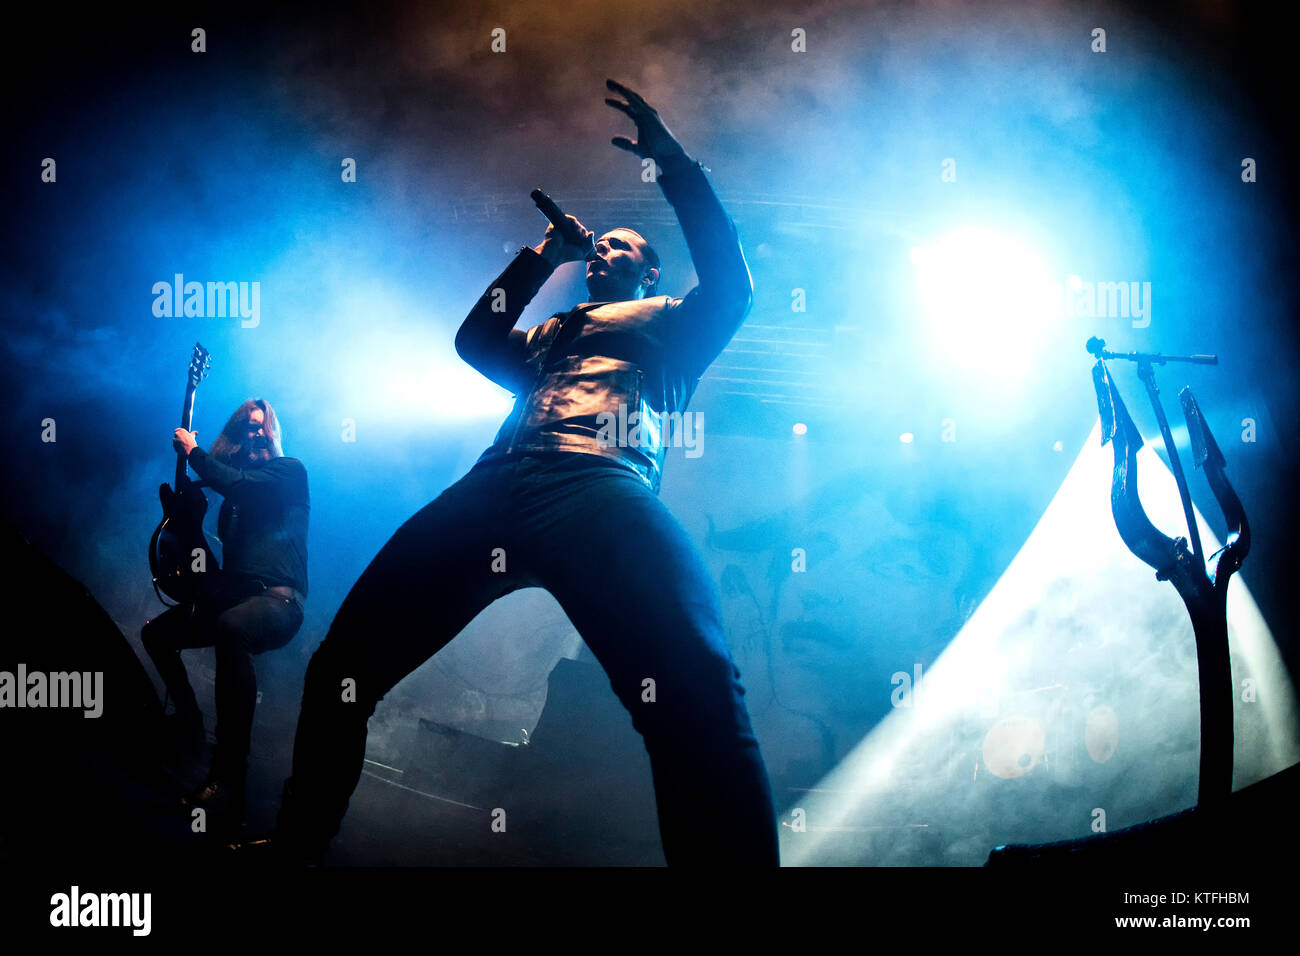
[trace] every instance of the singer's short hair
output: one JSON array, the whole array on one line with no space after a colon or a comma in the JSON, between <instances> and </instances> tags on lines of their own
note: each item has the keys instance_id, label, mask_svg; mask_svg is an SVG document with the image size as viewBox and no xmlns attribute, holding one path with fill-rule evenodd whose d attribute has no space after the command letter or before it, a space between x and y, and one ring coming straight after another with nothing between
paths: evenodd
<instances>
[{"instance_id":1,"label":"singer's short hair","mask_svg":"<svg viewBox=\"0 0 1300 956\"><path fill-rule=\"evenodd\" d=\"M646 289L645 296L647 298L657 295L657 291L662 274L661 261L657 252L639 232L628 227L617 227L622 231L630 233L638 237L643 242L643 255L647 266L652 267L660 271L654 282Z\"/></svg>"}]
</instances>

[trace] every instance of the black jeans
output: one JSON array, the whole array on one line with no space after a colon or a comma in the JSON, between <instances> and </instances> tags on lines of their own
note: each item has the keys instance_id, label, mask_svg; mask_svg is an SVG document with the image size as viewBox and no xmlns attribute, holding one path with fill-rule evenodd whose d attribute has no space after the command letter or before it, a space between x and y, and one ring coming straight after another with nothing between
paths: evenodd
<instances>
[{"instance_id":1,"label":"black jeans","mask_svg":"<svg viewBox=\"0 0 1300 956\"><path fill-rule=\"evenodd\" d=\"M336 834L362 771L368 720L382 696L454 638L490 602L521 587L540 586L552 593L602 666L644 740L652 766L663 850L669 864L778 865L776 818L767 774L743 699L739 674L725 643L716 586L684 530L654 494L627 468L594 455L559 452L482 462L402 525L355 583L308 668L294 750L293 775L286 785L277 831L285 846L318 857ZM504 551L505 571L493 569L497 548ZM355 702L344 699L354 685Z\"/></svg>"},{"instance_id":2,"label":"black jeans","mask_svg":"<svg viewBox=\"0 0 1300 956\"><path fill-rule=\"evenodd\" d=\"M145 624L141 639L176 705L177 714L194 719L202 719L180 653L180 649L214 646L216 654L216 681L217 739L211 776L234 787L241 787L245 777L256 698L256 679L252 656L282 647L294 637L303 622L303 609L297 600L261 593L247 594L253 587L230 587L193 608L184 605L172 608Z\"/></svg>"}]
</instances>

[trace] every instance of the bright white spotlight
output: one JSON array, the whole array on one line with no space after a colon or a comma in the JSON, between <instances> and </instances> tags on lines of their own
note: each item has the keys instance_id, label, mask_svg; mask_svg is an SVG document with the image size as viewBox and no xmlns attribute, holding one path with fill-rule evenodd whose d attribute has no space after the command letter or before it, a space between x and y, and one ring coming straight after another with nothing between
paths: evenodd
<instances>
[{"instance_id":1,"label":"bright white spotlight","mask_svg":"<svg viewBox=\"0 0 1300 956\"><path fill-rule=\"evenodd\" d=\"M384 282L377 279L353 287L339 302L335 327L355 333L355 327L344 319L368 314L382 318L363 335L352 334L329 345L338 355L337 365L330 371L339 404L344 408L382 407L385 420L404 423L471 422L506 418L514 402L509 393L461 360L454 350L455 317L441 323L431 322L427 305L403 296Z\"/></svg>"},{"instance_id":2,"label":"bright white spotlight","mask_svg":"<svg viewBox=\"0 0 1300 956\"><path fill-rule=\"evenodd\" d=\"M930 334L930 346L954 364L981 371L994 364L1005 373L1029 362L1051 326L1064 315L1061 285L1041 257L1014 238L977 228L966 228L950 233L931 245L911 249L909 257L916 271L919 305Z\"/></svg>"},{"instance_id":3,"label":"bright white spotlight","mask_svg":"<svg viewBox=\"0 0 1300 956\"><path fill-rule=\"evenodd\" d=\"M807 431L807 426L803 423L795 423L792 428L793 434L798 435L804 435Z\"/></svg>"},{"instance_id":4,"label":"bright white spotlight","mask_svg":"<svg viewBox=\"0 0 1300 956\"><path fill-rule=\"evenodd\" d=\"M901 434L899 439L901 443L910 444L914 441L914 433L906 432Z\"/></svg>"},{"instance_id":5,"label":"bright white spotlight","mask_svg":"<svg viewBox=\"0 0 1300 956\"><path fill-rule=\"evenodd\" d=\"M416 356L404 356L388 365L382 372L382 385L378 391L387 408L404 412L424 421L471 421L480 419L505 418L512 406L512 399L474 369L464 365L458 365L448 356L438 355L439 361L425 361Z\"/></svg>"},{"instance_id":6,"label":"bright white spotlight","mask_svg":"<svg viewBox=\"0 0 1300 956\"><path fill-rule=\"evenodd\" d=\"M355 344L341 361L336 374L340 402L345 408L380 406L387 420L409 422L463 422L505 418L512 406L510 394L459 359L445 337L426 330L405 329L391 332L372 332L369 337Z\"/></svg>"}]
</instances>

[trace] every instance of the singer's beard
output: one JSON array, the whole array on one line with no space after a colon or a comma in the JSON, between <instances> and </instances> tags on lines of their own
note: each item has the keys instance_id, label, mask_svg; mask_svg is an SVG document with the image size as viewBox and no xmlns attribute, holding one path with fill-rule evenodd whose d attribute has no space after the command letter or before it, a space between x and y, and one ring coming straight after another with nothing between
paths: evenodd
<instances>
[{"instance_id":1,"label":"singer's beard","mask_svg":"<svg viewBox=\"0 0 1300 956\"><path fill-rule=\"evenodd\" d=\"M606 272L592 275L587 278L587 286L590 297L589 301L596 302L607 302L622 301L638 298L636 285L627 277Z\"/></svg>"}]
</instances>

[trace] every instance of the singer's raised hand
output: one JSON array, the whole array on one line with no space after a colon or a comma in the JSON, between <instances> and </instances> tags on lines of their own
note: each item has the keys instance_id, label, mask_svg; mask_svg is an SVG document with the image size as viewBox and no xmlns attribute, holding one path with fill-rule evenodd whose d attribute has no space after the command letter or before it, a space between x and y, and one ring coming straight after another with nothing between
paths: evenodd
<instances>
[{"instance_id":1,"label":"singer's raised hand","mask_svg":"<svg viewBox=\"0 0 1300 956\"><path fill-rule=\"evenodd\" d=\"M615 146L633 153L642 158L653 158L661 167L689 159L683 149L660 118L658 112L633 90L611 79L606 79L606 87L625 98L627 103L611 98L605 98L605 103L626 114L635 122L637 129L637 138L635 142L623 136L615 136L611 141Z\"/></svg>"},{"instance_id":2,"label":"singer's raised hand","mask_svg":"<svg viewBox=\"0 0 1300 956\"><path fill-rule=\"evenodd\" d=\"M566 241L553 224L548 224L543 241L534 250L554 267L567 262L585 259L589 246L578 246ZM572 215L566 215L565 219L579 231L585 240L594 235L586 228Z\"/></svg>"}]
</instances>

